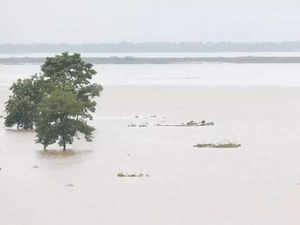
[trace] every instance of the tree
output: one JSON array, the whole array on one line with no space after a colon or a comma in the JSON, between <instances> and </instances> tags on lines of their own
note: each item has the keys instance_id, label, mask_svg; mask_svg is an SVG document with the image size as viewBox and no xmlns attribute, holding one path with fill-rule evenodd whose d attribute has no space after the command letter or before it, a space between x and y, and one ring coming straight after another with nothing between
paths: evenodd
<instances>
[{"instance_id":1,"label":"tree","mask_svg":"<svg viewBox=\"0 0 300 225\"><path fill-rule=\"evenodd\" d=\"M40 105L38 119L36 124L37 138L37 142L43 144L45 149L48 145L57 141L60 146L65 150L67 144L72 144L75 137L79 137L79 133L84 134L86 141L91 141L94 128L88 125L86 121L88 119L93 119L92 114L96 109L96 102L94 98L99 96L102 90L102 86L91 82L92 78L97 72L93 69L93 65L85 62L81 58L79 54L70 55L67 53L53 57L48 57L42 66L42 70L44 78L48 83L48 93L43 99Z\"/></svg>"},{"instance_id":2,"label":"tree","mask_svg":"<svg viewBox=\"0 0 300 225\"><path fill-rule=\"evenodd\" d=\"M50 145L57 142L65 150L67 144L72 144L75 137L79 137L79 133L82 133L87 141L92 141L92 134L95 129L87 124L87 120L93 119L92 115L96 109L96 104L95 97L98 97L103 89L101 85L90 82L96 73L92 64L84 62L81 58L80 54L75 54L71 55L66 52L60 55L46 58L45 63L41 66L42 74L35 75L28 79L19 80L11 86L11 91L13 92L6 104L6 109L7 115L5 118L5 125L10 126L17 125L17 128L31 129L36 128L37 136L36 142L42 144L45 150Z\"/></svg>"},{"instance_id":3,"label":"tree","mask_svg":"<svg viewBox=\"0 0 300 225\"><path fill-rule=\"evenodd\" d=\"M80 54L76 54L70 55L67 51L61 54L54 57L47 57L45 62L41 68L45 80L52 84L52 88L60 87L62 90L71 91L76 94L77 99L81 101L84 105L83 109L81 116L87 118L92 119L92 113L95 112L96 103L93 99L96 97L98 97L103 89L101 85L93 83L91 83L92 77L98 73L93 69L93 65L89 63L84 62L81 58Z\"/></svg>"},{"instance_id":4,"label":"tree","mask_svg":"<svg viewBox=\"0 0 300 225\"><path fill-rule=\"evenodd\" d=\"M78 133L84 134L87 141L91 141L94 128L88 125L81 116L84 106L82 102L78 100L75 94L70 91L66 91L57 88L49 95L44 98L40 105L40 114L36 126L37 138L37 142L43 144L45 150L48 145L55 143L58 139L58 144L63 147L63 150L66 150L66 144L72 144L74 137L78 137Z\"/></svg>"},{"instance_id":5,"label":"tree","mask_svg":"<svg viewBox=\"0 0 300 225\"><path fill-rule=\"evenodd\" d=\"M5 109L7 114L5 118L5 126L10 127L16 125L19 130L19 128L28 129L33 129L34 123L37 113L37 107L41 100L45 91L44 82L43 78L37 75L35 75L30 78L26 79L19 79L12 85L10 89L13 94L9 98L9 99L6 103Z\"/></svg>"}]
</instances>

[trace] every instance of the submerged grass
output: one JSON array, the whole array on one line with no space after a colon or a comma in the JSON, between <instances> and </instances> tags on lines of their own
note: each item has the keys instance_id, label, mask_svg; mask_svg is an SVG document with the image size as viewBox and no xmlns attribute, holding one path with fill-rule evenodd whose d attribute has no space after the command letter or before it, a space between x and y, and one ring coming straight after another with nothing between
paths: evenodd
<instances>
[{"instance_id":1,"label":"submerged grass","mask_svg":"<svg viewBox=\"0 0 300 225\"><path fill-rule=\"evenodd\" d=\"M239 144L228 142L230 143L217 144L205 143L194 145L194 147L201 148L237 148L241 147L241 144Z\"/></svg>"},{"instance_id":2,"label":"submerged grass","mask_svg":"<svg viewBox=\"0 0 300 225\"><path fill-rule=\"evenodd\" d=\"M119 177L150 177L148 176L150 175L141 173L139 174L126 174L121 172L116 175Z\"/></svg>"},{"instance_id":3,"label":"submerged grass","mask_svg":"<svg viewBox=\"0 0 300 225\"><path fill-rule=\"evenodd\" d=\"M178 127L192 127L209 126L213 126L215 125L214 122L207 122L204 120L200 122L194 121L192 120L185 123L177 124L156 124L156 126L161 126Z\"/></svg>"}]
</instances>

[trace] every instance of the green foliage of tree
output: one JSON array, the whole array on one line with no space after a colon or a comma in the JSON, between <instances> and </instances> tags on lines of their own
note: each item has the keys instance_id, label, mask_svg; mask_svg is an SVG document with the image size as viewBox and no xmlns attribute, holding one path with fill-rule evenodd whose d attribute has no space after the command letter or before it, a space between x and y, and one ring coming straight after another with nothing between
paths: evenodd
<instances>
[{"instance_id":1,"label":"green foliage of tree","mask_svg":"<svg viewBox=\"0 0 300 225\"><path fill-rule=\"evenodd\" d=\"M42 65L41 69L44 75L44 77L49 79L55 84L63 87L71 85L74 90L76 90L90 84L90 81L97 72L93 69L93 65L89 63L84 62L81 58L80 54L69 55L67 51L61 54L63 55L58 55L54 57L47 57L45 63Z\"/></svg>"},{"instance_id":2,"label":"green foliage of tree","mask_svg":"<svg viewBox=\"0 0 300 225\"><path fill-rule=\"evenodd\" d=\"M43 78L37 75L35 75L28 79L18 79L11 87L12 94L6 104L5 111L6 109L7 115L5 118L5 126L10 127L16 125L18 129L20 128L29 129L33 129L34 123L37 113L37 107L41 100L46 90L45 85Z\"/></svg>"},{"instance_id":3,"label":"green foliage of tree","mask_svg":"<svg viewBox=\"0 0 300 225\"><path fill-rule=\"evenodd\" d=\"M94 128L88 125L86 120L92 120L92 114L96 109L96 102L94 99L99 96L103 86L90 82L96 73L92 64L87 63L82 60L79 54L75 54L71 55L66 52L54 57L48 57L45 62L41 67L42 73L38 75L33 76L29 79L19 80L11 86L12 94L6 104L6 109L7 115L5 119L5 125L10 126L17 125L18 128L31 129L35 126L37 134L37 143L41 143L45 149L50 145L57 142L65 150L67 144L73 144L74 137L78 137L81 132L87 141L91 141Z\"/></svg>"},{"instance_id":4,"label":"green foliage of tree","mask_svg":"<svg viewBox=\"0 0 300 225\"><path fill-rule=\"evenodd\" d=\"M80 133L84 134L87 141L91 141L94 128L88 125L81 116L84 105L77 97L72 91L65 91L61 89L55 89L54 91L43 99L40 105L40 113L39 118L36 125L37 137L37 142L43 144L44 148L58 140L58 144L63 147L64 150L66 150L66 144L73 144L74 137L78 137L79 132Z\"/></svg>"}]
</instances>

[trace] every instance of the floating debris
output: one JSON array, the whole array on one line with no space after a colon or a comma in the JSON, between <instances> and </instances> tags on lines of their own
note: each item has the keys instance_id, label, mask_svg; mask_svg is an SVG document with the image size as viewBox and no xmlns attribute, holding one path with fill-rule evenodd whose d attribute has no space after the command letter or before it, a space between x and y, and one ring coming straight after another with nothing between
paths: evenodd
<instances>
[{"instance_id":1,"label":"floating debris","mask_svg":"<svg viewBox=\"0 0 300 225\"><path fill-rule=\"evenodd\" d=\"M35 165L34 164L33 168L39 168L39 166Z\"/></svg>"}]
</instances>

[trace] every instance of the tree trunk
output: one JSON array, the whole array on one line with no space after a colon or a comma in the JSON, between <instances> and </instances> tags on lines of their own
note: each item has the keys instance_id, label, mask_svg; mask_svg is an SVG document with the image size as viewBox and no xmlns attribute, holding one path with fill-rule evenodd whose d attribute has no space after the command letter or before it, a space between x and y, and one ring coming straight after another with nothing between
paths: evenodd
<instances>
[{"instance_id":1,"label":"tree trunk","mask_svg":"<svg viewBox=\"0 0 300 225\"><path fill-rule=\"evenodd\" d=\"M64 141L63 147L63 151L66 151L66 143Z\"/></svg>"}]
</instances>

